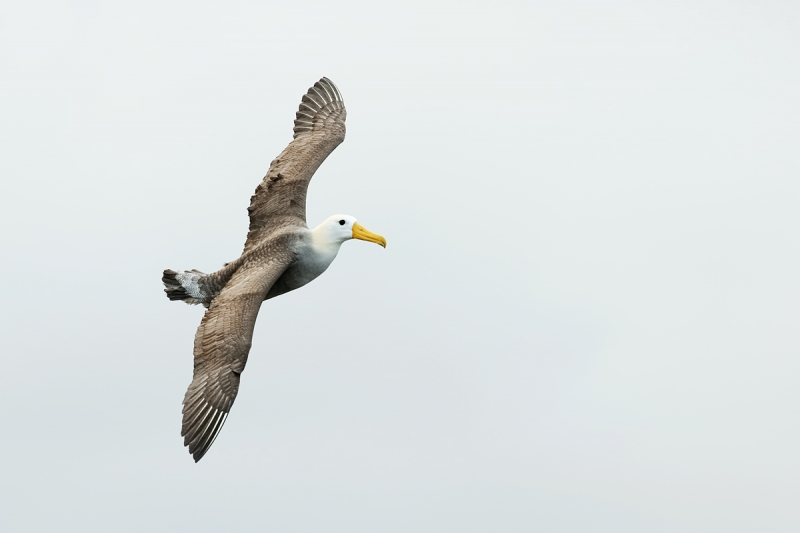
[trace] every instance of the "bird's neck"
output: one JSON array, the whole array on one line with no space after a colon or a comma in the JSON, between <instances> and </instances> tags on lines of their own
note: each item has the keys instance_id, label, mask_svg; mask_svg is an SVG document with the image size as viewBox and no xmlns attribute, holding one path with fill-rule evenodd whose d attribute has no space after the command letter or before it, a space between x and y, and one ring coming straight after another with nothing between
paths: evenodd
<instances>
[{"instance_id":1,"label":"bird's neck","mask_svg":"<svg viewBox=\"0 0 800 533\"><path fill-rule=\"evenodd\" d=\"M334 238L326 231L324 226L320 225L310 231L311 236L310 240L314 255L317 256L317 260L330 264L337 255L343 241Z\"/></svg>"}]
</instances>

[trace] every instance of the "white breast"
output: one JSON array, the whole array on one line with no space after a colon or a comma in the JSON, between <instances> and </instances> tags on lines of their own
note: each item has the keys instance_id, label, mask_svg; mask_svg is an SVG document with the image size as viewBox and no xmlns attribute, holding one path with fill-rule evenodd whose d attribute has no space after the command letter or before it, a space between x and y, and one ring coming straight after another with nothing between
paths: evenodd
<instances>
[{"instance_id":1,"label":"white breast","mask_svg":"<svg viewBox=\"0 0 800 533\"><path fill-rule=\"evenodd\" d=\"M341 243L336 243L320 242L314 238L313 232L311 232L311 238L305 242L303 246L298 252L298 260L295 266L299 283L305 284L322 274L330 265L337 256Z\"/></svg>"}]
</instances>

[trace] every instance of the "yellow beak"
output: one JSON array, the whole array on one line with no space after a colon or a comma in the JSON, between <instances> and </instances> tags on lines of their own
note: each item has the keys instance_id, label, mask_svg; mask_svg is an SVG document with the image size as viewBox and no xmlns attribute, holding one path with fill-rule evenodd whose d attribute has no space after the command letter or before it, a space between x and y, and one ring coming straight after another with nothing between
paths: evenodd
<instances>
[{"instance_id":1,"label":"yellow beak","mask_svg":"<svg viewBox=\"0 0 800 533\"><path fill-rule=\"evenodd\" d=\"M371 232L358 223L357 222L353 224L352 233L352 238L366 241L375 243L380 245L386 248L386 239L382 236Z\"/></svg>"}]
</instances>

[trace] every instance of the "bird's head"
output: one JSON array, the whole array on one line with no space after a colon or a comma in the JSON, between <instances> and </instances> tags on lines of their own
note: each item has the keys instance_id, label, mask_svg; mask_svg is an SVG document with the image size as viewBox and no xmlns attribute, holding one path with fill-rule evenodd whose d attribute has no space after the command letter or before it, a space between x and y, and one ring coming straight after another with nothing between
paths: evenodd
<instances>
[{"instance_id":1,"label":"bird's head","mask_svg":"<svg viewBox=\"0 0 800 533\"><path fill-rule=\"evenodd\" d=\"M354 216L338 214L330 217L317 227L313 231L322 235L329 242L335 242L340 244L351 239L357 239L375 243L380 245L386 248L386 239L382 236L371 232L358 223Z\"/></svg>"}]
</instances>

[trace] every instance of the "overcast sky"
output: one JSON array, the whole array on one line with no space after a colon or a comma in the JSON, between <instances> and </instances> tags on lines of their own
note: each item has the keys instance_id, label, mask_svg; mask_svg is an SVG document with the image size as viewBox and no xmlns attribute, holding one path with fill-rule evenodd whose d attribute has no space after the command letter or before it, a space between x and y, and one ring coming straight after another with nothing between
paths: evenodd
<instances>
[{"instance_id":1,"label":"overcast sky","mask_svg":"<svg viewBox=\"0 0 800 533\"><path fill-rule=\"evenodd\" d=\"M0 435L0 527L3 531L558 532L792 532L800 530L800 250L800 6L795 2L693 1L300 2L207 3L5 2L0 12L0 237L2 248ZM364 242L346 243L329 271L311 285L263 305L238 399L218 440L198 465L181 445L181 401L192 374L192 341L204 309L166 300L160 280L163 268L215 270L241 253L248 224L246 206L272 160L291 139L294 113L302 95L322 75L335 81L348 104L347 139L319 169L309 189L308 222L314 226L333 213L348 213L389 241L387 250Z\"/></svg>"}]
</instances>

